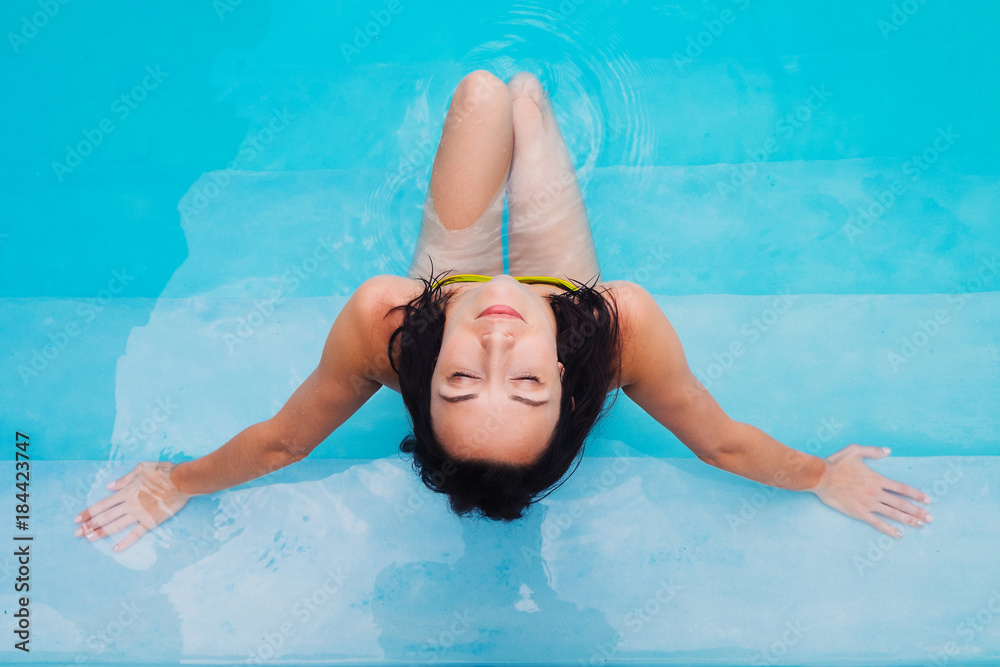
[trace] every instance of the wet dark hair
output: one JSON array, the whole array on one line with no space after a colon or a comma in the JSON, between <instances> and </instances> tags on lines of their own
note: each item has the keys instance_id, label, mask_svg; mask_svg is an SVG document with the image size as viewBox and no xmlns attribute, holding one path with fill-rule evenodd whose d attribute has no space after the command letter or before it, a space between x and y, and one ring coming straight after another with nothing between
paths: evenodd
<instances>
[{"instance_id":1,"label":"wet dark hair","mask_svg":"<svg viewBox=\"0 0 1000 667\"><path fill-rule=\"evenodd\" d=\"M539 458L530 464L455 459L448 455L433 432L430 414L430 384L445 329L445 308L452 294L434 286L439 278L423 279L424 291L408 303L394 307L389 312L404 311L403 323L391 335L387 352L393 369L398 374L401 395L412 422L412 433L401 441L400 451L413 454L413 467L430 490L447 495L453 512L460 515L475 513L489 519L511 521L522 517L528 506L546 497L574 473L582 455L584 441L596 422L611 408L617 395L621 371L618 305L606 288L596 289L596 276L590 284L570 280L578 289L546 296L554 312L557 326L557 357L564 367L559 417L549 441ZM616 387L611 402L604 406L610 386ZM566 473L576 460L573 471Z\"/></svg>"}]
</instances>

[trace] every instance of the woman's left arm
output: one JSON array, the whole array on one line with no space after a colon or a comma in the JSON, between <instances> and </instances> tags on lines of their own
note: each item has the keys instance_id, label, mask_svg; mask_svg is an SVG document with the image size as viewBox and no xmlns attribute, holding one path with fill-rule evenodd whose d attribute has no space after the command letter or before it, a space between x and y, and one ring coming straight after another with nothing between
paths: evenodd
<instances>
[{"instance_id":1,"label":"woman's left arm","mask_svg":"<svg viewBox=\"0 0 1000 667\"><path fill-rule=\"evenodd\" d=\"M787 447L756 427L730 418L689 369L679 338L663 312L647 290L628 282L627 288L619 290L619 308L623 318L626 340L623 346L622 387L626 394L656 420L671 431L701 460L720 469L775 487L813 492L826 504L896 538L902 534L875 514L915 527L930 520L930 514L900 496L924 502L931 502L925 494L905 484L888 479L868 467L861 459L885 457L888 450L852 444L824 459Z\"/></svg>"}]
</instances>

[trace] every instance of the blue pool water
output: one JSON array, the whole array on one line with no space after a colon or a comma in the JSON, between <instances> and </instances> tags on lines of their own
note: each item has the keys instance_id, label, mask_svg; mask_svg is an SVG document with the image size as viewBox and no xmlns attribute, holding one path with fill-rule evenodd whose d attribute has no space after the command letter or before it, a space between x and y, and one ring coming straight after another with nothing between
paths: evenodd
<instances>
[{"instance_id":1,"label":"blue pool water","mask_svg":"<svg viewBox=\"0 0 1000 667\"><path fill-rule=\"evenodd\" d=\"M32 653L3 644L0 660L89 663L253 661L280 663L470 662L850 665L987 664L1000 662L1000 499L1000 323L999 6L985 1L844 2L833 6L781 1L488 3L424 2L307 3L224 0L135 7L53 2L9 2L0 12L4 187L0 189L0 423L9 444L18 430L32 439ZM635 280L654 294L682 339L691 367L729 413L800 449L823 457L852 442L893 447L873 468L932 494L934 523L895 541L803 494L773 489L708 467L623 395L589 442L578 474L520 522L507 526L457 518L418 482L396 450L409 425L399 396L384 389L303 462L243 486L201 498L124 553L72 537L72 516L107 494L104 484L144 460L187 460L211 452L246 426L272 416L315 366L326 334L347 297L371 274L406 272L450 93L463 75L477 68L508 78L521 69L537 74L549 92L581 179L605 278ZM16 560L11 549L0 565L5 613L16 612ZM13 444L2 464L14 490Z\"/></svg>"}]
</instances>

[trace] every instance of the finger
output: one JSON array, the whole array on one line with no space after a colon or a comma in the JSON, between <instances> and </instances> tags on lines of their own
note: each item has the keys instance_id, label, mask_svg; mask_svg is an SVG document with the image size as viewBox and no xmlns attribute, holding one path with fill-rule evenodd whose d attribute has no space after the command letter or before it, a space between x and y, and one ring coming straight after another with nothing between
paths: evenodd
<instances>
[{"instance_id":1,"label":"finger","mask_svg":"<svg viewBox=\"0 0 1000 667\"><path fill-rule=\"evenodd\" d=\"M127 513L126 505L123 503L110 508L99 515L81 523L74 534L79 535L87 535L97 529L116 520L123 515Z\"/></svg>"},{"instance_id":2,"label":"finger","mask_svg":"<svg viewBox=\"0 0 1000 667\"><path fill-rule=\"evenodd\" d=\"M105 498L86 509L79 515L75 519L77 523L85 522L105 511L123 502L122 497L116 493Z\"/></svg>"},{"instance_id":3,"label":"finger","mask_svg":"<svg viewBox=\"0 0 1000 667\"><path fill-rule=\"evenodd\" d=\"M906 484L890 480L888 484L884 484L883 488L924 503L930 503L931 499L928 495Z\"/></svg>"},{"instance_id":4,"label":"finger","mask_svg":"<svg viewBox=\"0 0 1000 667\"><path fill-rule=\"evenodd\" d=\"M890 451L888 448L865 446L861 446L859 445L856 450L862 458L882 458L889 455Z\"/></svg>"},{"instance_id":5,"label":"finger","mask_svg":"<svg viewBox=\"0 0 1000 667\"><path fill-rule=\"evenodd\" d=\"M138 464L134 469L122 477L109 483L108 488L117 490L128 484L138 473L141 469L141 464Z\"/></svg>"},{"instance_id":6,"label":"finger","mask_svg":"<svg viewBox=\"0 0 1000 667\"><path fill-rule=\"evenodd\" d=\"M917 518L893 507L884 504L875 510L880 514L899 523L908 525L915 528L923 525Z\"/></svg>"},{"instance_id":7,"label":"finger","mask_svg":"<svg viewBox=\"0 0 1000 667\"><path fill-rule=\"evenodd\" d=\"M107 537L123 530L134 523L136 523L136 519L130 514L126 513L113 521L90 532L86 537L90 540Z\"/></svg>"},{"instance_id":8,"label":"finger","mask_svg":"<svg viewBox=\"0 0 1000 667\"><path fill-rule=\"evenodd\" d=\"M114 551L119 552L123 551L140 538L147 532L146 528L140 524L122 540L116 544L113 548Z\"/></svg>"},{"instance_id":9,"label":"finger","mask_svg":"<svg viewBox=\"0 0 1000 667\"><path fill-rule=\"evenodd\" d=\"M929 522L932 520L931 516L925 509L912 504L906 500L891 493L886 493L880 501L885 504L917 517L920 521Z\"/></svg>"},{"instance_id":10,"label":"finger","mask_svg":"<svg viewBox=\"0 0 1000 667\"><path fill-rule=\"evenodd\" d=\"M867 512L864 520L871 525L882 532L892 537L897 538L901 537L901 532L897 529L892 527L877 516L870 512Z\"/></svg>"}]
</instances>

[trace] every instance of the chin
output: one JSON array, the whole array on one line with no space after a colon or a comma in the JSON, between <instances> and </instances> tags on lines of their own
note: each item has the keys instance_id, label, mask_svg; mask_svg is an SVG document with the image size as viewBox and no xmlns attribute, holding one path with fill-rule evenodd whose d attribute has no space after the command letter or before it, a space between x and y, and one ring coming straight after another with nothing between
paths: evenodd
<instances>
[{"instance_id":1,"label":"chin","mask_svg":"<svg viewBox=\"0 0 1000 667\"><path fill-rule=\"evenodd\" d=\"M496 277L487 282L482 284L481 291L488 292L523 293L527 291L526 286L505 274Z\"/></svg>"},{"instance_id":2,"label":"chin","mask_svg":"<svg viewBox=\"0 0 1000 667\"><path fill-rule=\"evenodd\" d=\"M526 289L524 285L512 280L509 284L507 281L496 283L492 281L484 284L476 295L475 303L485 308L497 304L502 304L510 306L523 313L522 307L532 303L531 297L533 293Z\"/></svg>"}]
</instances>

